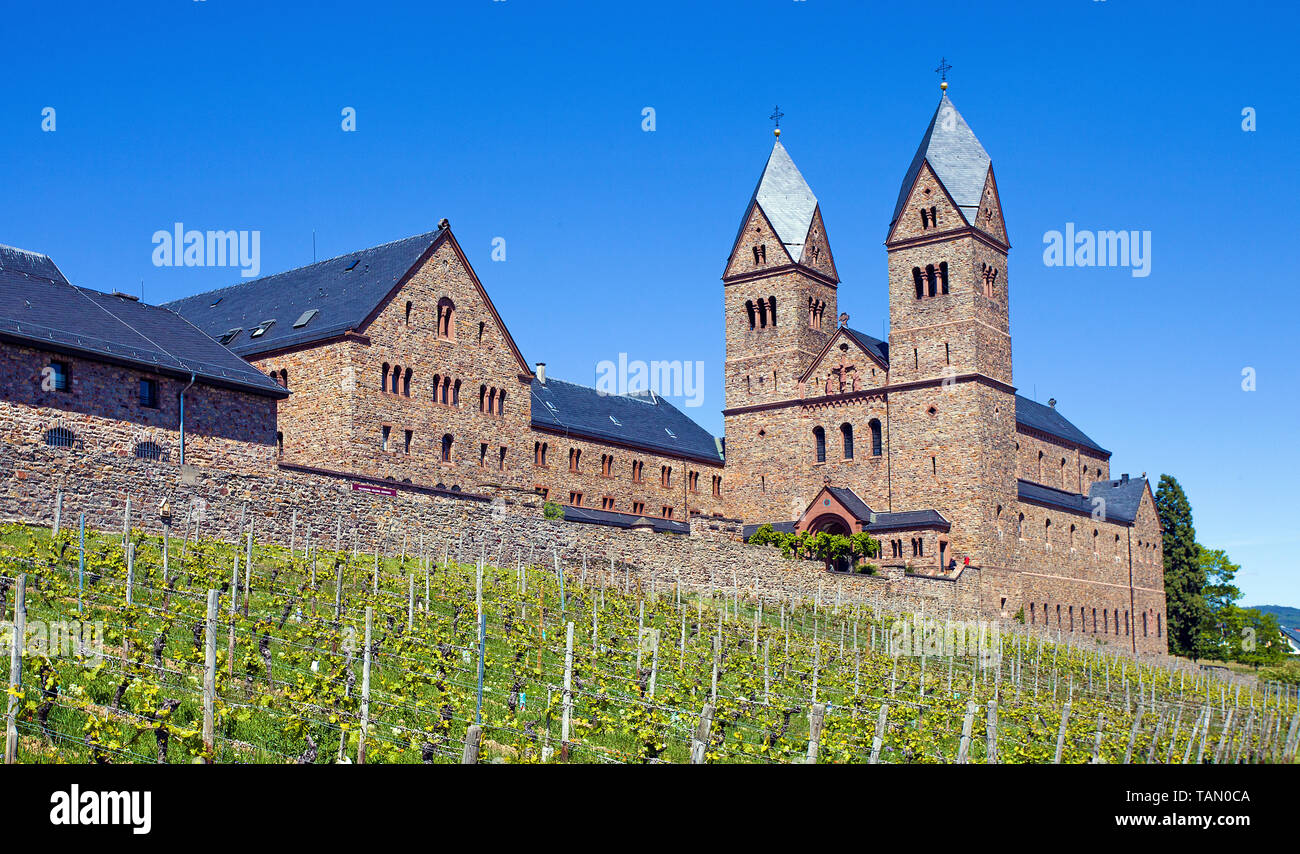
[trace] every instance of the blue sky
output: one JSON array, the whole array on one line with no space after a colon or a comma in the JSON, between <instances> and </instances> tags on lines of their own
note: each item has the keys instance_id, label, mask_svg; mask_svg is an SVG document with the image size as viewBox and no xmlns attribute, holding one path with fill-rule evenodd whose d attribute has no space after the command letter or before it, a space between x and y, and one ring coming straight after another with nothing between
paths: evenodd
<instances>
[{"instance_id":1,"label":"blue sky","mask_svg":"<svg viewBox=\"0 0 1300 854\"><path fill-rule=\"evenodd\" d=\"M1113 472L1174 473L1190 495L1199 539L1238 560L1247 603L1300 604L1293 566L1300 542L1295 495L1300 469L1295 342L1300 301L1294 260L1300 124L1287 45L1300 16L1294 4L1103 2L881 4L799 0L628 3L521 0L366 4L170 0L136 4L30 2L6 11L0 151L6 183L0 242L49 253L75 283L138 292L154 303L238 281L234 268L154 268L152 232L173 227L260 230L263 274L311 262L313 230L320 259L431 229L446 216L525 355L560 378L591 383L600 359L679 359L705 362L705 405L689 412L714 433L721 433L722 299L718 276L772 141L767 115L780 103L784 143L818 196L842 281L838 299L855 327L879 336L887 315L884 236L898 187L939 96L934 68L942 55L952 64L950 95L993 158L1012 245L1010 276L1015 383L1025 395L1048 400L1113 453ZM1073 221L1079 229L1151 231L1151 275L1135 279L1126 268L1046 268L1044 234ZM341 131L342 108L356 109L357 131ZM506 261L491 261L492 238L506 239ZM44 107L55 107L56 131L41 131ZM641 130L643 107L655 108L656 130ZM1242 369L1255 369L1256 391L1242 391ZM1244 108L1256 110L1257 130L1242 130Z\"/></svg>"}]
</instances>

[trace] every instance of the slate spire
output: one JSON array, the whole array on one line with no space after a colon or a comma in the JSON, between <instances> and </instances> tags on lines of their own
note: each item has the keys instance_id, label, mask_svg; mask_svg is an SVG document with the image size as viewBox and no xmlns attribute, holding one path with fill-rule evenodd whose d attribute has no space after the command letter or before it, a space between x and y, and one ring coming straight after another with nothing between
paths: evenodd
<instances>
[{"instance_id":1,"label":"slate spire","mask_svg":"<svg viewBox=\"0 0 1300 854\"><path fill-rule=\"evenodd\" d=\"M818 200L778 138L774 145L754 192L752 199L762 210L793 261L797 263L801 260L804 244L818 206Z\"/></svg>"},{"instance_id":2,"label":"slate spire","mask_svg":"<svg viewBox=\"0 0 1300 854\"><path fill-rule=\"evenodd\" d=\"M897 220L905 205L917 176L924 163L928 163L969 224L975 222L991 163L991 159L970 127L950 99L945 91L927 128L901 186L891 221L891 227Z\"/></svg>"}]
</instances>

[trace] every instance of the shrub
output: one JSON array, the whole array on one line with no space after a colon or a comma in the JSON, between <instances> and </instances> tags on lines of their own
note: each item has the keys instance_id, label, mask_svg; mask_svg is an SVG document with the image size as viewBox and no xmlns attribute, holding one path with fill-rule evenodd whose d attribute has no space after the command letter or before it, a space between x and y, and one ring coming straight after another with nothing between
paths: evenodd
<instances>
[{"instance_id":1,"label":"shrub","mask_svg":"<svg viewBox=\"0 0 1300 854\"><path fill-rule=\"evenodd\" d=\"M543 514L545 519L552 520L563 520L565 516L563 507L558 503L551 501L546 501L543 505Z\"/></svg>"}]
</instances>

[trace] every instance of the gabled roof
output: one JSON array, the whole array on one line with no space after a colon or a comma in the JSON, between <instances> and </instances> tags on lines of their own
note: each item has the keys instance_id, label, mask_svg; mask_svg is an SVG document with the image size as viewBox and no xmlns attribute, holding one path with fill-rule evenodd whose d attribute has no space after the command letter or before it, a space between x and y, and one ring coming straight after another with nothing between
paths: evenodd
<instances>
[{"instance_id":1,"label":"gabled roof","mask_svg":"<svg viewBox=\"0 0 1300 854\"><path fill-rule=\"evenodd\" d=\"M925 133L902 184L890 225L896 222L914 185L923 163L927 162L963 214L968 224L975 222L987 174L991 165L991 159L971 129L952 103L945 91Z\"/></svg>"},{"instance_id":2,"label":"gabled roof","mask_svg":"<svg viewBox=\"0 0 1300 854\"><path fill-rule=\"evenodd\" d=\"M800 262L805 241L818 205L817 199L782 144L777 139L745 213L746 220L754 203L758 204L794 262ZM745 218L739 227L743 231Z\"/></svg>"},{"instance_id":3,"label":"gabled roof","mask_svg":"<svg viewBox=\"0 0 1300 854\"><path fill-rule=\"evenodd\" d=\"M1020 395L1016 395L1016 416L1017 424L1048 434L1091 449L1108 456L1110 452L1100 446L1059 413L1055 408L1038 403Z\"/></svg>"},{"instance_id":4,"label":"gabled roof","mask_svg":"<svg viewBox=\"0 0 1300 854\"><path fill-rule=\"evenodd\" d=\"M809 515L823 491L829 493L859 522L864 523L864 530L868 532L924 527L937 527L947 530L951 525L938 511L931 509L891 512L874 512L852 488L826 485L820 490L805 510L801 519Z\"/></svg>"},{"instance_id":5,"label":"gabled roof","mask_svg":"<svg viewBox=\"0 0 1300 854\"><path fill-rule=\"evenodd\" d=\"M110 294L71 285L48 256L8 247L0 247L0 337L37 348L56 351L186 379L192 374L206 383L279 398L287 397L287 391L174 312L163 307L147 305L128 295Z\"/></svg>"},{"instance_id":6,"label":"gabled roof","mask_svg":"<svg viewBox=\"0 0 1300 854\"><path fill-rule=\"evenodd\" d=\"M889 346L887 342L850 328L846 326L844 330L862 349L877 359L887 368L889 363L888 350Z\"/></svg>"},{"instance_id":7,"label":"gabled roof","mask_svg":"<svg viewBox=\"0 0 1300 854\"><path fill-rule=\"evenodd\" d=\"M241 330L229 342L230 349L244 356L327 339L359 327L447 230L439 229L272 275L177 300L165 305L179 313L217 340L231 330ZM269 319L276 322L255 339L251 333ZM295 329L295 323L306 319L305 324ZM310 310L318 312L308 318Z\"/></svg>"},{"instance_id":8,"label":"gabled roof","mask_svg":"<svg viewBox=\"0 0 1300 854\"><path fill-rule=\"evenodd\" d=\"M613 441L673 457L685 457L718 465L723 461L714 437L661 397L649 392L623 395L607 394L592 388L549 378L544 383L534 378L531 387L531 422L534 427L600 441Z\"/></svg>"},{"instance_id":9,"label":"gabled roof","mask_svg":"<svg viewBox=\"0 0 1300 854\"><path fill-rule=\"evenodd\" d=\"M820 352L812 359L799 377L799 381L806 381L814 370L823 360L834 345L840 333L844 333L871 358L877 361L883 368L888 369L888 343L842 325L829 337Z\"/></svg>"},{"instance_id":10,"label":"gabled roof","mask_svg":"<svg viewBox=\"0 0 1300 854\"><path fill-rule=\"evenodd\" d=\"M1144 494L1147 490L1148 484L1145 478L1130 478L1126 475L1117 480L1098 481L1091 484L1089 488L1089 497L1090 501L1100 498L1105 501L1105 512L1107 519L1119 521L1130 524L1135 521Z\"/></svg>"}]
</instances>

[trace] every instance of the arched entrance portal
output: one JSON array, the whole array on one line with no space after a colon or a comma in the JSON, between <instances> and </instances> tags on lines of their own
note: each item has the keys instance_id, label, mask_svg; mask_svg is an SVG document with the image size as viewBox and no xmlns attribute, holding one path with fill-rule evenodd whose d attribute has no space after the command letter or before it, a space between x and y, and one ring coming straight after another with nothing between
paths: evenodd
<instances>
[{"instance_id":1,"label":"arched entrance portal","mask_svg":"<svg viewBox=\"0 0 1300 854\"><path fill-rule=\"evenodd\" d=\"M825 513L818 517L808 526L808 530L813 533L823 532L833 535L850 536L852 532L849 526L842 517L834 513ZM851 556L839 558L833 561L828 561L828 568L834 571L848 573L853 571L853 559Z\"/></svg>"}]
</instances>

